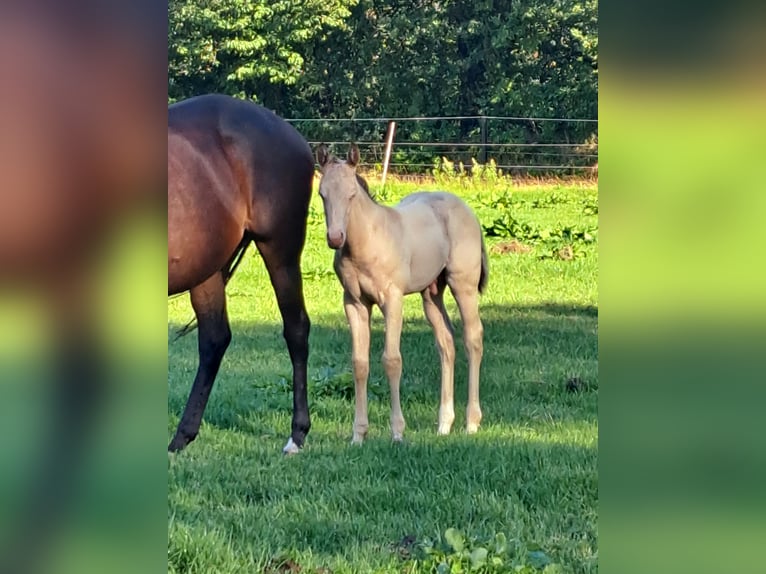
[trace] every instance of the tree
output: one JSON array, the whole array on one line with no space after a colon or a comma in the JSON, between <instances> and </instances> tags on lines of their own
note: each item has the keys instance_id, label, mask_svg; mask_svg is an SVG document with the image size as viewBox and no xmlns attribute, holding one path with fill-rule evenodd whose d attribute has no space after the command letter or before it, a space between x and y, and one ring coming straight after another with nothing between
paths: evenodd
<instances>
[{"instance_id":1,"label":"tree","mask_svg":"<svg viewBox=\"0 0 766 574\"><path fill-rule=\"evenodd\" d=\"M210 92L220 92L256 100L286 117L345 118L418 116L496 116L578 118L596 118L598 98L598 67L597 0L307 0L303 2L251 0L169 0L169 98L174 99ZM554 122L489 122L489 131L494 142L583 142L595 136L593 124ZM479 141L480 121L400 123L398 136L411 141ZM308 139L382 141L385 126L377 123L300 125ZM409 158L430 163L428 152ZM505 155L506 162L521 163L521 156Z\"/></svg>"},{"instance_id":2,"label":"tree","mask_svg":"<svg viewBox=\"0 0 766 574\"><path fill-rule=\"evenodd\" d=\"M302 2L258 0L169 0L169 98L173 100L210 92L220 92L260 101L270 99L274 102L282 87L295 84L304 72L306 63L303 55L308 44L325 36L333 27L344 27L349 9L357 0L306 0Z\"/></svg>"}]
</instances>

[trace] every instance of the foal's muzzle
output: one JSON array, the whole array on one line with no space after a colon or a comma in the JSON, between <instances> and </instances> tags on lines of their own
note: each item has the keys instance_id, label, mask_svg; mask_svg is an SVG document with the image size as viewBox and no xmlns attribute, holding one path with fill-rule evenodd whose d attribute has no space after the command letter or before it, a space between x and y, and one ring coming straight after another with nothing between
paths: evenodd
<instances>
[{"instance_id":1,"label":"foal's muzzle","mask_svg":"<svg viewBox=\"0 0 766 574\"><path fill-rule=\"evenodd\" d=\"M328 231L327 236L327 242L329 247L333 249L339 249L344 245L345 241L345 233L342 231Z\"/></svg>"}]
</instances>

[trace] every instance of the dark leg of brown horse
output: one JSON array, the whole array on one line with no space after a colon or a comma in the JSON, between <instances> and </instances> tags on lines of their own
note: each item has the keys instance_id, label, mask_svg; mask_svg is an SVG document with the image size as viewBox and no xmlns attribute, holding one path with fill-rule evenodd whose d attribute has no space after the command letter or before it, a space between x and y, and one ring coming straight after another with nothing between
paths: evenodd
<instances>
[{"instance_id":1,"label":"dark leg of brown horse","mask_svg":"<svg viewBox=\"0 0 766 574\"><path fill-rule=\"evenodd\" d=\"M304 303L300 265L300 252L296 254L284 254L275 243L257 243L270 277L277 298L278 304L283 320L283 333L291 358L293 373L293 415L291 436L283 450L287 454L292 454L302 447L310 428L310 418L307 395L307 364L309 348L308 342L310 327L310 322Z\"/></svg>"},{"instance_id":2,"label":"dark leg of brown horse","mask_svg":"<svg viewBox=\"0 0 766 574\"><path fill-rule=\"evenodd\" d=\"M209 397L224 354L231 340L231 332L227 315L223 277L221 273L217 273L200 285L190 290L191 300L198 322L199 367L184 412L176 433L168 448L169 451L179 451L196 438Z\"/></svg>"}]
</instances>

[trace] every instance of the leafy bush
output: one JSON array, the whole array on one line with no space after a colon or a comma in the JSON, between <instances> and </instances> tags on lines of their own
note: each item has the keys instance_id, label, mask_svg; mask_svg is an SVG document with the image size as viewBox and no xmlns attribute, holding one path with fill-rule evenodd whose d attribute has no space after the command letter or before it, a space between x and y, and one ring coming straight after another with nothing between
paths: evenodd
<instances>
[{"instance_id":1,"label":"leafy bush","mask_svg":"<svg viewBox=\"0 0 766 574\"><path fill-rule=\"evenodd\" d=\"M577 197L554 191L544 196L531 199L523 198L506 190L501 193L491 194L482 204L496 214L491 223L482 225L486 236L512 239L524 244L541 246L542 250L541 258L575 259L584 255L583 246L596 242L598 233L598 223L558 223L545 226L540 226L521 219L517 214L522 208L543 209L564 204L580 204L579 212L586 216L596 215L598 211L597 199L589 197Z\"/></svg>"},{"instance_id":2,"label":"leafy bush","mask_svg":"<svg viewBox=\"0 0 766 574\"><path fill-rule=\"evenodd\" d=\"M441 157L434 160L434 166L431 172L437 184L445 185L458 183L465 187L480 183L491 186L496 186L500 184L511 185L512 181L510 176L504 173L497 165L496 161L492 159L486 164L479 163L475 158L471 158L471 167L465 165L462 161L454 162L445 157Z\"/></svg>"},{"instance_id":3,"label":"leafy bush","mask_svg":"<svg viewBox=\"0 0 766 574\"><path fill-rule=\"evenodd\" d=\"M526 545L514 544L501 532L488 539L468 538L456 528L447 528L441 541L434 544L427 540L419 546L422 554L416 571L440 574L461 574L465 573L488 574L503 574L507 573L528 574L553 574L563 571L538 545Z\"/></svg>"},{"instance_id":4,"label":"leafy bush","mask_svg":"<svg viewBox=\"0 0 766 574\"><path fill-rule=\"evenodd\" d=\"M317 373L311 377L308 383L309 394L313 397L331 397L342 398L346 400L353 400L355 392L355 385L352 372L347 371L339 372L332 367L327 366L319 369ZM385 394L385 388L380 381L370 377L367 384L368 396L369 400L377 400Z\"/></svg>"}]
</instances>

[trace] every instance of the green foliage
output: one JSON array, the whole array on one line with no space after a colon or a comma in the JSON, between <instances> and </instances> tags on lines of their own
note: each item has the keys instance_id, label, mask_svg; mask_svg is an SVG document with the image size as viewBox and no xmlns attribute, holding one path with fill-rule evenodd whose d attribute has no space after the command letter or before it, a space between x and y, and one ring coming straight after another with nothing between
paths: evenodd
<instances>
[{"instance_id":1,"label":"green foliage","mask_svg":"<svg viewBox=\"0 0 766 574\"><path fill-rule=\"evenodd\" d=\"M435 159L432 174L437 185L451 184L456 182L462 185L470 185L468 179L470 175L467 171L463 162L451 162L445 157Z\"/></svg>"},{"instance_id":2,"label":"green foliage","mask_svg":"<svg viewBox=\"0 0 766 574\"><path fill-rule=\"evenodd\" d=\"M169 0L169 50L168 59L169 97L171 101L208 92L220 92L261 101L267 96L278 97L283 87L296 84L305 70L307 49L314 40L321 40L330 28L344 28L344 22L350 13L348 9L356 0L309 0L299 3L282 0L273 1L257 0Z\"/></svg>"},{"instance_id":3,"label":"green foliage","mask_svg":"<svg viewBox=\"0 0 766 574\"><path fill-rule=\"evenodd\" d=\"M588 199L584 201L583 210L583 215L598 215L598 204L597 200Z\"/></svg>"},{"instance_id":4,"label":"green foliage","mask_svg":"<svg viewBox=\"0 0 766 574\"><path fill-rule=\"evenodd\" d=\"M543 249L541 258L559 257L565 259L574 259L587 255L580 247L597 242L598 230L597 221L588 221L588 217L582 218L576 223L557 221L540 225L520 218L517 213L525 207L535 210L548 209L559 206L570 206L576 212L584 216L595 216L598 212L597 197L569 194L556 191L530 199L506 191L488 199L485 205L499 213L490 224L482 225L487 237L497 237L516 240L522 243L532 245L541 245ZM560 252L567 247L565 256Z\"/></svg>"},{"instance_id":5,"label":"green foliage","mask_svg":"<svg viewBox=\"0 0 766 574\"><path fill-rule=\"evenodd\" d=\"M538 545L524 546L513 540L509 541L503 532L499 532L489 539L480 539L476 537L467 538L462 532L454 528L448 528L444 533L441 541L437 543L426 541L421 544L422 557L417 564L420 572L432 572L438 574L462 574L466 573L487 574L503 574L507 573L530 574L544 573L551 574L562 571Z\"/></svg>"},{"instance_id":6,"label":"green foliage","mask_svg":"<svg viewBox=\"0 0 766 574\"><path fill-rule=\"evenodd\" d=\"M547 227L541 228L529 223L517 220L512 213L508 212L502 217L494 220L493 224L483 227L487 236L513 238L528 243L551 242L574 242L593 243L596 238L597 230L595 226L580 227L569 225L562 225L558 227Z\"/></svg>"},{"instance_id":7,"label":"green foliage","mask_svg":"<svg viewBox=\"0 0 766 574\"><path fill-rule=\"evenodd\" d=\"M353 376L350 371L337 372L333 367L326 366L321 368L309 381L309 391L312 397L334 397L352 401L355 392ZM370 379L367 386L368 396L369 400L377 400L388 393L385 388L379 379Z\"/></svg>"},{"instance_id":8,"label":"green foliage","mask_svg":"<svg viewBox=\"0 0 766 574\"><path fill-rule=\"evenodd\" d=\"M448 185L457 183L464 187L468 187L482 184L491 186L504 185L511 185L512 179L500 169L493 158L486 164L480 164L475 158L471 158L471 165L469 169L462 161L454 162L443 156L434 160L434 166L431 172L437 185Z\"/></svg>"},{"instance_id":9,"label":"green foliage","mask_svg":"<svg viewBox=\"0 0 766 574\"><path fill-rule=\"evenodd\" d=\"M347 370L339 371L335 368L330 366L323 366L308 379L308 391L311 396L317 398L337 398L345 400L352 400L355 392L353 377L351 372ZM284 373L275 380L264 381L253 383L253 387L262 395L274 398L279 395L291 395L292 391L291 374ZM387 389L379 379L371 379L368 383L368 399L373 400L378 400L382 397L387 395Z\"/></svg>"},{"instance_id":10,"label":"green foliage","mask_svg":"<svg viewBox=\"0 0 766 574\"><path fill-rule=\"evenodd\" d=\"M500 116L556 118L597 118L598 70L597 0L524 0L485 2L462 0L407 2L400 0L311 0L304 2L253 0L169 0L169 97L171 101L207 92L219 92L254 99L288 118L354 118L420 116ZM458 154L464 163L480 153L482 127L487 130L489 141L500 143L592 143L597 136L596 124L528 121L506 122L492 119L399 123L396 138L413 142L450 142L477 143ZM343 123L316 123L298 125L307 139L325 141L383 141L387 125L375 122ZM592 158L572 158L571 154L592 153L592 148L507 148L501 158L502 165L549 164L551 152L581 165L592 165ZM394 150L396 163L431 164L435 155L428 149L413 148Z\"/></svg>"}]
</instances>

